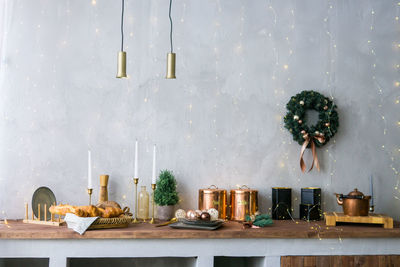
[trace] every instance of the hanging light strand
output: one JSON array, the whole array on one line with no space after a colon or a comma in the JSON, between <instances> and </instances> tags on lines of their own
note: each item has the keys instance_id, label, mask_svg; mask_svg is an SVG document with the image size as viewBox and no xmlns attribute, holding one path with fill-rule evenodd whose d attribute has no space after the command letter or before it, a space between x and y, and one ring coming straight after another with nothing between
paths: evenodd
<instances>
[{"instance_id":1,"label":"hanging light strand","mask_svg":"<svg viewBox=\"0 0 400 267\"><path fill-rule=\"evenodd\" d=\"M173 24L171 14L172 4L172 0L170 0L169 6L169 10L170 30L170 53L167 54L167 73L166 78L169 79L174 79L176 78L175 71L176 59L176 55L173 51L173 41L172 37L173 31Z\"/></svg>"}]
</instances>

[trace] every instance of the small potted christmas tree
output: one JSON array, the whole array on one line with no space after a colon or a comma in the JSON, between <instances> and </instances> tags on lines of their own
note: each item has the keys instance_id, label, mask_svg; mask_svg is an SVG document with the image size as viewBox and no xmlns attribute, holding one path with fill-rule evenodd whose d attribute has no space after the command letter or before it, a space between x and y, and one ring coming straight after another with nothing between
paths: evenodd
<instances>
[{"instance_id":1,"label":"small potted christmas tree","mask_svg":"<svg viewBox=\"0 0 400 267\"><path fill-rule=\"evenodd\" d=\"M157 215L160 220L169 220L173 217L174 213L174 205L178 203L179 199L178 194L176 190L176 181L174 176L171 171L167 170L162 170L157 181L154 196L154 200L157 205Z\"/></svg>"}]
</instances>

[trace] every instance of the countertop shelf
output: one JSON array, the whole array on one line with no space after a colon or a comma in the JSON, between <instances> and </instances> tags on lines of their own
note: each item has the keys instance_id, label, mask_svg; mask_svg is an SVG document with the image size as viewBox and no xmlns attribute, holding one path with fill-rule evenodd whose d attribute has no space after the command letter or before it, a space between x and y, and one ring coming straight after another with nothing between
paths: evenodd
<instances>
[{"instance_id":1,"label":"countertop shelf","mask_svg":"<svg viewBox=\"0 0 400 267\"><path fill-rule=\"evenodd\" d=\"M274 221L273 225L264 228L254 229L243 229L241 224L236 222L227 222L220 229L212 231L196 230L189 230L173 229L167 226L159 227L145 223L134 224L127 228L94 230L89 230L82 236L65 226L58 227L28 224L24 224L21 220L9 220L7 224L0 224L0 239L239 239L272 238L295 239L342 238L400 238L400 232L399 223L395 221L393 229L385 229L381 226L367 225L339 225L334 227L325 225L323 221L315 222L295 221Z\"/></svg>"}]
</instances>

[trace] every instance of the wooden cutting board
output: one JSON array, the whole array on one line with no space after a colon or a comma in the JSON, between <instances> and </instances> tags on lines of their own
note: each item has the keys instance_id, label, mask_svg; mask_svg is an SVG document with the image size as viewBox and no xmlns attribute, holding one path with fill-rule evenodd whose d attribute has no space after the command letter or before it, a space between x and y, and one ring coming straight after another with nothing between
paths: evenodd
<instances>
[{"instance_id":1,"label":"wooden cutting board","mask_svg":"<svg viewBox=\"0 0 400 267\"><path fill-rule=\"evenodd\" d=\"M325 221L327 226L336 226L337 221L338 222L345 223L351 223L374 224L379 224L383 225L384 228L391 229L393 228L393 218L390 217L382 214L371 214L367 216L354 216L344 215L344 213L334 212L326 212L324 213L325 217Z\"/></svg>"}]
</instances>

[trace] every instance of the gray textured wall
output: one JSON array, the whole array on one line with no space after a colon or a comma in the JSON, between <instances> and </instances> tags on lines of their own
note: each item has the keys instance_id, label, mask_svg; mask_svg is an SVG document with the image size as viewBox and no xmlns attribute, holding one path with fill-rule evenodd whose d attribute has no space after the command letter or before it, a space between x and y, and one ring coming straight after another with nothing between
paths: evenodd
<instances>
[{"instance_id":1,"label":"gray textured wall","mask_svg":"<svg viewBox=\"0 0 400 267\"><path fill-rule=\"evenodd\" d=\"M155 0L151 1L127 0L125 29L129 79L123 80L116 79L116 57L120 44L120 1L44 0L2 0L0 118L0 217L17 218L23 216L23 204L30 200L34 189L43 185L51 187L59 201L80 204L87 203L86 185L87 149L92 149L95 176L105 173L111 174L110 198L133 207L133 151L135 138L140 141L140 183L149 186L151 181L152 144L157 143L159 149L157 166L175 171L183 208L195 208L197 204L197 190L212 184L228 189L244 184L259 190L261 211L268 211L272 186L291 186L294 190L293 197L296 217L300 187L322 186L325 210L339 210L332 192L348 193L355 187L369 194L369 175L375 175L376 211L387 213L398 218L400 214L397 187L399 179L399 94L400 34L400 5L395 1L316 1L271 1L207 0L201 1L175 0L173 4L174 40L177 56L177 80L164 80L166 54L169 49L168 1ZM301 173L299 166L299 145L291 141L292 137L283 127L282 118L286 112L285 105L291 96L305 89L313 89L333 97L338 107L341 125L335 138L318 152L322 168L321 172ZM98 179L95 179L94 198L98 195Z\"/></svg>"}]
</instances>

